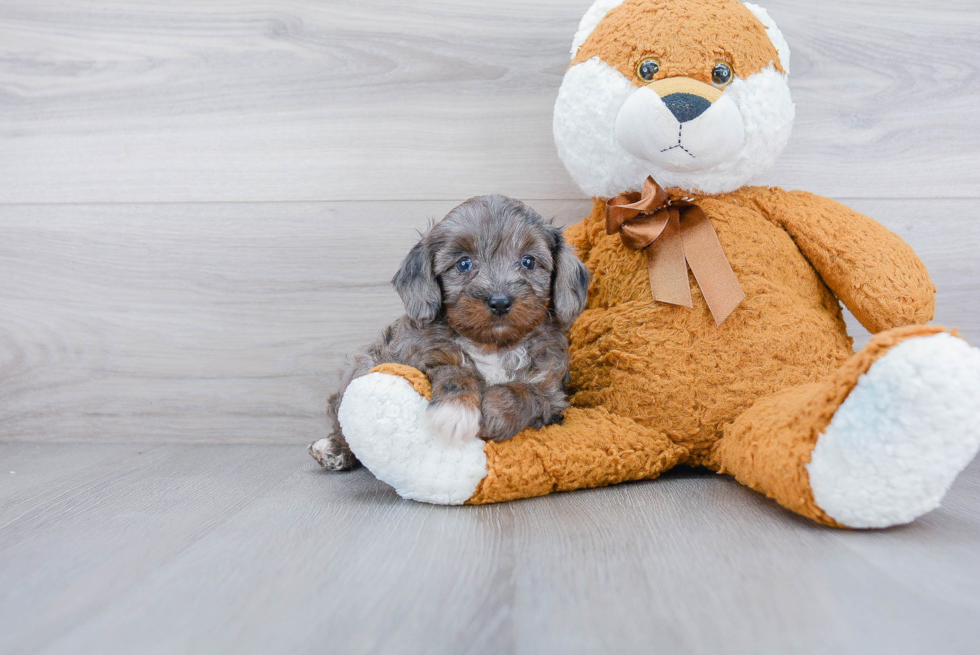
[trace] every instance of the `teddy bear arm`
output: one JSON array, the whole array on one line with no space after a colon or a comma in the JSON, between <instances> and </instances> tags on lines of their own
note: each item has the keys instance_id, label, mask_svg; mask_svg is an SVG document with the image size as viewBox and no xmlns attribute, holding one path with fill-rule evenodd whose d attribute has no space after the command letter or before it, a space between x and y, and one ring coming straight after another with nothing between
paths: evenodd
<instances>
[{"instance_id":1,"label":"teddy bear arm","mask_svg":"<svg viewBox=\"0 0 980 655\"><path fill-rule=\"evenodd\" d=\"M664 432L642 426L628 417L615 415L602 408L573 408L566 411L563 423L546 426L540 430L529 428L509 441L486 443L486 475L466 503L472 505L487 504L540 496L556 492L599 487L630 481L653 479L675 466L688 456L688 448L673 442Z\"/></svg>"},{"instance_id":2,"label":"teddy bear arm","mask_svg":"<svg viewBox=\"0 0 980 655\"><path fill-rule=\"evenodd\" d=\"M924 264L906 242L874 220L830 199L804 192L786 192L779 189L770 189L758 198L760 207L778 225L787 231L826 284L870 333L878 333L896 327L927 323L934 318L936 288L931 280Z\"/></svg>"}]
</instances>

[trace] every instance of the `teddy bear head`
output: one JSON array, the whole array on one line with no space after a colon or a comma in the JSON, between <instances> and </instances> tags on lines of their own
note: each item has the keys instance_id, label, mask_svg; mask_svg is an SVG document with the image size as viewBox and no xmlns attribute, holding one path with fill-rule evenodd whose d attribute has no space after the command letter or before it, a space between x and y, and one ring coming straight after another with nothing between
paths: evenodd
<instances>
[{"instance_id":1,"label":"teddy bear head","mask_svg":"<svg viewBox=\"0 0 980 655\"><path fill-rule=\"evenodd\" d=\"M651 175L661 186L705 194L732 192L769 170L788 142L795 112L787 81L790 59L788 44L764 8L735 0L598 0L583 17L572 47L572 61L561 86L554 113L554 134L559 155L573 179L585 193L602 199L641 189L646 178Z\"/></svg>"}]
</instances>

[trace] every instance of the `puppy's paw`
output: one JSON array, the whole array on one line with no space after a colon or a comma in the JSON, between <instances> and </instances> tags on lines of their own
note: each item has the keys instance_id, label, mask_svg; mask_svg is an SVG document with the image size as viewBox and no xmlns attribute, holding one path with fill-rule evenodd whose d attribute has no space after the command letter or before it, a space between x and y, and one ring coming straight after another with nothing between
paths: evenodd
<instances>
[{"instance_id":1,"label":"puppy's paw","mask_svg":"<svg viewBox=\"0 0 980 655\"><path fill-rule=\"evenodd\" d=\"M311 443L308 450L310 454L324 469L334 471L345 471L357 468L359 462L347 446L336 439L329 437Z\"/></svg>"},{"instance_id":2,"label":"puppy's paw","mask_svg":"<svg viewBox=\"0 0 980 655\"><path fill-rule=\"evenodd\" d=\"M483 420L480 432L480 437L486 440L499 442L508 440L514 437L518 432L512 424L512 422L499 415L485 412L483 415Z\"/></svg>"},{"instance_id":3,"label":"puppy's paw","mask_svg":"<svg viewBox=\"0 0 980 655\"><path fill-rule=\"evenodd\" d=\"M545 418L536 418L529 423L528 427L539 430L552 425L563 425L564 421L564 412L559 411Z\"/></svg>"},{"instance_id":4,"label":"puppy's paw","mask_svg":"<svg viewBox=\"0 0 980 655\"><path fill-rule=\"evenodd\" d=\"M441 436L449 443L460 443L476 439L480 432L481 414L477 407L453 401L437 401L430 404L425 415L425 420L428 427L433 433Z\"/></svg>"},{"instance_id":5,"label":"puppy's paw","mask_svg":"<svg viewBox=\"0 0 980 655\"><path fill-rule=\"evenodd\" d=\"M553 413L549 419L545 424L545 426L556 425L563 425L565 418L564 412L560 411L559 412Z\"/></svg>"},{"instance_id":6,"label":"puppy's paw","mask_svg":"<svg viewBox=\"0 0 980 655\"><path fill-rule=\"evenodd\" d=\"M487 387L482 397L482 420L480 437L486 440L499 442L508 440L516 436L523 428L533 425L533 421L526 420L526 408L522 406L518 392L505 385Z\"/></svg>"}]
</instances>

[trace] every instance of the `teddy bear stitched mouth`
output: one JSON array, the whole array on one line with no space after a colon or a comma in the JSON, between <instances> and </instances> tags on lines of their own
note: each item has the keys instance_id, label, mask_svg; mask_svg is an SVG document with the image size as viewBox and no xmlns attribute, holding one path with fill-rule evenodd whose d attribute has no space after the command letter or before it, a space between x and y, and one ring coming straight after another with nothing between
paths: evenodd
<instances>
[{"instance_id":1,"label":"teddy bear stitched mouth","mask_svg":"<svg viewBox=\"0 0 980 655\"><path fill-rule=\"evenodd\" d=\"M641 160L650 162L659 169L670 171L692 171L709 169L731 159L741 151L745 144L745 128L742 114L733 96L723 96L713 103L705 99L700 103L684 103L683 94L671 94L663 98L648 86L633 91L624 100L616 113L614 130L618 144L626 151ZM648 174L661 174L651 169Z\"/></svg>"},{"instance_id":2,"label":"teddy bear stitched mouth","mask_svg":"<svg viewBox=\"0 0 980 655\"><path fill-rule=\"evenodd\" d=\"M693 158L696 158L696 156L684 147L682 143L683 137L683 122L679 127L678 140L677 144L673 146L661 150L661 153L668 152L675 149L681 149L686 153Z\"/></svg>"},{"instance_id":3,"label":"teddy bear stitched mouth","mask_svg":"<svg viewBox=\"0 0 980 655\"><path fill-rule=\"evenodd\" d=\"M662 98L663 103L679 123L678 140L677 144L663 149L661 153L668 152L675 149L681 149L691 157L696 158L694 154L683 146L683 130L684 124L694 120L711 108L712 104L709 100L690 93L674 93Z\"/></svg>"}]
</instances>

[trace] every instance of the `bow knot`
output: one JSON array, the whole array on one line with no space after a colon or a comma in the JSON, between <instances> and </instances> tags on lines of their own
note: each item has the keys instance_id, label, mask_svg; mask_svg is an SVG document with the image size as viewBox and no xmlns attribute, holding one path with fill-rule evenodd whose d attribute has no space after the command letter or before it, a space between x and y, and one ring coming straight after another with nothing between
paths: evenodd
<instances>
[{"instance_id":1,"label":"bow knot","mask_svg":"<svg viewBox=\"0 0 980 655\"><path fill-rule=\"evenodd\" d=\"M642 193L630 192L607 201L606 231L609 235L619 233L625 247L646 251L651 288L655 301L694 308L687 271L690 267L717 325L721 325L746 297L728 261L714 228L701 208L688 199L672 201L664 190L652 177L647 177Z\"/></svg>"}]
</instances>

